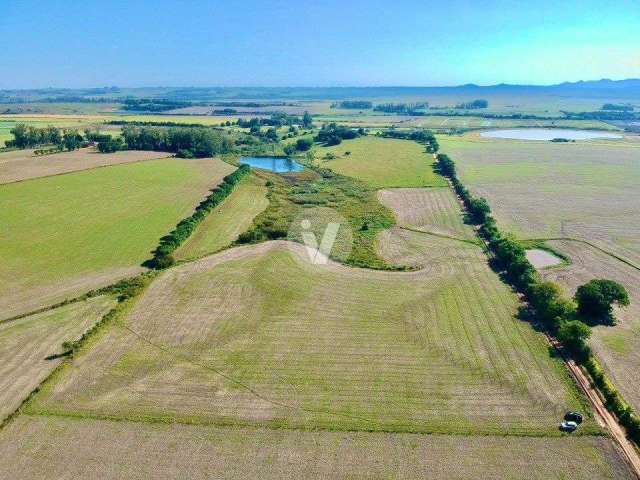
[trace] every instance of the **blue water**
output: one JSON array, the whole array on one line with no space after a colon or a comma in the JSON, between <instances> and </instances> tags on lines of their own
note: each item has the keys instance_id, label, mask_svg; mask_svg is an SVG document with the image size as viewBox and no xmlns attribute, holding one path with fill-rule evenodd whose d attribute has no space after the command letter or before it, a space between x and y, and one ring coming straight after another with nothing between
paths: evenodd
<instances>
[{"instance_id":1,"label":"blue water","mask_svg":"<svg viewBox=\"0 0 640 480\"><path fill-rule=\"evenodd\" d=\"M618 139L623 137L621 135L598 131L592 131L568 129L534 128L519 128L515 129L506 129L481 132L481 136L487 138L493 138L508 139L549 141L556 138L562 138L570 140L605 139Z\"/></svg>"},{"instance_id":2,"label":"blue water","mask_svg":"<svg viewBox=\"0 0 640 480\"><path fill-rule=\"evenodd\" d=\"M281 173L298 172L303 170L304 166L286 157L240 157L240 163L250 165L251 167L264 169L272 171L276 173Z\"/></svg>"}]
</instances>

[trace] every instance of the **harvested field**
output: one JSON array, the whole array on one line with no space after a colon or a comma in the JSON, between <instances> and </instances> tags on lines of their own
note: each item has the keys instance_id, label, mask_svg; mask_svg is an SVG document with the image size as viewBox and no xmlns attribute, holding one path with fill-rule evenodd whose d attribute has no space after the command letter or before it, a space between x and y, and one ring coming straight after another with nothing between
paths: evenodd
<instances>
[{"instance_id":1,"label":"harvested field","mask_svg":"<svg viewBox=\"0 0 640 480\"><path fill-rule=\"evenodd\" d=\"M572 261L571 266L549 270L544 273L545 278L558 281L567 288L569 294L573 295L577 287L594 278L607 278L615 280L624 285L629 292L631 304L628 308L616 310L617 326L595 326L590 342L607 373L623 395L636 409L640 409L640 391L638 387L640 380L640 271L625 264L588 245L577 242L563 241L549 241L549 245L570 257Z\"/></svg>"},{"instance_id":2,"label":"harvested field","mask_svg":"<svg viewBox=\"0 0 640 480\"><path fill-rule=\"evenodd\" d=\"M271 479L294 478L324 479L383 478L414 479L517 479L524 478L547 480L551 478L594 479L633 479L633 475L621 460L610 440L604 437L538 438L475 437L354 432L314 432L242 428L224 428L136 423L67 418L22 416L0 434L0 453L11 460L0 464L0 477L18 480L41 478L132 479L205 479L216 478L239 479L254 478Z\"/></svg>"},{"instance_id":3,"label":"harvested field","mask_svg":"<svg viewBox=\"0 0 640 480\"><path fill-rule=\"evenodd\" d=\"M269 202L266 197L267 189L257 178L252 176L243 180L241 184L237 186L229 197L213 211L209 215L201 224L196 231L175 254L176 258L182 259L189 258L194 258L215 252L227 246L238 238L238 236L250 227L254 218L268 206Z\"/></svg>"},{"instance_id":4,"label":"harvested field","mask_svg":"<svg viewBox=\"0 0 640 480\"><path fill-rule=\"evenodd\" d=\"M557 257L548 251L540 249L527 249L526 254L527 260L537 269L542 269L562 264L563 260Z\"/></svg>"},{"instance_id":5,"label":"harvested field","mask_svg":"<svg viewBox=\"0 0 640 480\"><path fill-rule=\"evenodd\" d=\"M447 186L446 180L433 171L433 159L431 155L425 152L425 147L413 141L366 136L351 140L347 140L336 146L319 148L315 154L321 167L329 168L340 174L359 179L376 188L409 187ZM328 153L334 154L337 158L330 160L323 158ZM348 156L345 152L351 152Z\"/></svg>"},{"instance_id":6,"label":"harvested field","mask_svg":"<svg viewBox=\"0 0 640 480\"><path fill-rule=\"evenodd\" d=\"M502 140L484 140L475 135L466 135L461 137L439 137L442 151L450 155L458 164L462 180L474 193L487 198L501 227L524 238L573 237L589 241L640 265L640 188L640 145L631 139L608 141L585 141L563 144Z\"/></svg>"},{"instance_id":7,"label":"harvested field","mask_svg":"<svg viewBox=\"0 0 640 480\"><path fill-rule=\"evenodd\" d=\"M63 353L62 342L73 341L77 339L103 316L115 302L111 298L97 297L86 301L79 302L17 320L0 323L0 422L8 415L15 411L21 403L60 362L61 358L46 360L49 356Z\"/></svg>"},{"instance_id":8,"label":"harvested field","mask_svg":"<svg viewBox=\"0 0 640 480\"><path fill-rule=\"evenodd\" d=\"M91 148L87 148L76 151L40 156L34 155L32 149L13 151L0 154L0 184L13 182L32 178L41 177L106 166L167 157L172 154L164 152L142 151L124 151L107 154L102 154Z\"/></svg>"},{"instance_id":9,"label":"harvested field","mask_svg":"<svg viewBox=\"0 0 640 480\"><path fill-rule=\"evenodd\" d=\"M200 424L250 424L263 426L386 431L542 435L558 436L557 423L567 409L587 409L559 360L550 358L544 339L527 324L515 318L518 299L489 269L485 260L475 259L411 273L395 273L355 269L337 264L315 265L308 263L304 246L287 242L267 242L253 246L237 248L168 270L154 281L127 317L104 333L85 354L57 376L28 408L29 414L54 414L170 421ZM590 418L579 432L583 434L597 430Z\"/></svg>"},{"instance_id":10,"label":"harvested field","mask_svg":"<svg viewBox=\"0 0 640 480\"><path fill-rule=\"evenodd\" d=\"M41 178L0 186L0 205L11 207L0 209L0 255L3 260L0 270L0 319L30 311L111 283L139 271L141 262L149 258L160 237L173 229L177 221L191 213L198 202L234 168L223 162L211 159L195 160L160 159Z\"/></svg>"},{"instance_id":11,"label":"harvested field","mask_svg":"<svg viewBox=\"0 0 640 480\"><path fill-rule=\"evenodd\" d=\"M459 202L450 188L442 188L408 189L393 189L381 190L378 194L378 198L382 204L388 207L394 212L398 226L469 240L476 240L473 229L468 225L464 224Z\"/></svg>"},{"instance_id":12,"label":"harvested field","mask_svg":"<svg viewBox=\"0 0 640 480\"><path fill-rule=\"evenodd\" d=\"M437 271L449 268L453 265L460 266L470 263L486 263L486 258L480 246L423 233L397 227L393 228L383 232L377 237L377 253L387 262L392 265L421 268L437 272Z\"/></svg>"}]
</instances>

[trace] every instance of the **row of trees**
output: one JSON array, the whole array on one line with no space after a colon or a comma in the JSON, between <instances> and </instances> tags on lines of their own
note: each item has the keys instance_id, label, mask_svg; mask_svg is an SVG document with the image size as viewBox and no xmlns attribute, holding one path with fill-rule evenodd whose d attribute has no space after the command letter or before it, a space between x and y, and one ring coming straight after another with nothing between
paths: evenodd
<instances>
[{"instance_id":1,"label":"row of trees","mask_svg":"<svg viewBox=\"0 0 640 480\"><path fill-rule=\"evenodd\" d=\"M439 147L437 140L431 131L427 130L414 130L409 132L391 129L380 132L380 135L386 138L391 138L411 140L426 145L427 151L430 153L435 153L438 151Z\"/></svg>"},{"instance_id":2,"label":"row of trees","mask_svg":"<svg viewBox=\"0 0 640 480\"><path fill-rule=\"evenodd\" d=\"M204 127L166 128L142 127L125 126L122 131L122 137L126 148L136 150L154 150L172 152L183 158L201 158L231 152L233 148L233 141L224 133Z\"/></svg>"},{"instance_id":3,"label":"row of trees","mask_svg":"<svg viewBox=\"0 0 640 480\"><path fill-rule=\"evenodd\" d=\"M401 115L420 113L416 111L427 109L430 105L426 102L422 102L418 103L394 103L378 104L374 107L374 111L378 111L386 113L403 114Z\"/></svg>"},{"instance_id":4,"label":"row of trees","mask_svg":"<svg viewBox=\"0 0 640 480\"><path fill-rule=\"evenodd\" d=\"M488 101L483 99L477 99L472 101L460 103L456 105L457 110L458 109L483 109L488 107Z\"/></svg>"},{"instance_id":5,"label":"row of trees","mask_svg":"<svg viewBox=\"0 0 640 480\"><path fill-rule=\"evenodd\" d=\"M510 236L504 235L499 231L488 204L485 199L473 197L458 178L454 162L447 155L437 154L437 166L439 171L450 179L456 192L463 201L473 222L480 225L480 232L487 242L491 251L495 257L496 266L503 271L506 279L524 295L528 302L530 313L558 338L567 351L588 370L595 383L603 394L608 408L614 412L636 442L640 442L640 419L628 404L624 402L615 388L607 379L587 343L591 333L590 323L613 323L613 305L625 306L629 305L629 297L624 287L616 282L605 279L595 279L579 287L573 299L565 298L561 287L555 282L543 281L526 257L526 252L523 246Z\"/></svg>"},{"instance_id":6,"label":"row of trees","mask_svg":"<svg viewBox=\"0 0 640 480\"><path fill-rule=\"evenodd\" d=\"M246 120L241 118L237 120L237 125L242 128L254 129L263 126L270 126L278 128L278 127L287 126L300 125L305 129L314 127L312 117L306 110L302 117L291 115L284 113L275 113L267 118L259 118L257 117Z\"/></svg>"},{"instance_id":7,"label":"row of trees","mask_svg":"<svg viewBox=\"0 0 640 480\"><path fill-rule=\"evenodd\" d=\"M53 126L49 126L40 128L23 124L18 124L9 131L15 138L4 143L8 147L13 147L22 149L46 145L55 145L59 151L66 149L71 151L81 147L85 139L77 130L71 129L60 129Z\"/></svg>"},{"instance_id":8,"label":"row of trees","mask_svg":"<svg viewBox=\"0 0 640 480\"><path fill-rule=\"evenodd\" d=\"M222 183L212 191L210 195L196 207L195 212L190 216L180 221L172 232L161 238L159 245L154 252L154 257L145 264L151 268L160 269L166 268L175 263L172 254L195 230L198 225L205 219L207 215L229 195L244 176L249 173L250 169L249 165L241 165L237 170L224 178Z\"/></svg>"},{"instance_id":9,"label":"row of trees","mask_svg":"<svg viewBox=\"0 0 640 480\"><path fill-rule=\"evenodd\" d=\"M365 109L371 109L373 105L371 101L355 100L345 100L347 101L336 102L332 104L330 108L352 109L356 109L360 110Z\"/></svg>"}]
</instances>

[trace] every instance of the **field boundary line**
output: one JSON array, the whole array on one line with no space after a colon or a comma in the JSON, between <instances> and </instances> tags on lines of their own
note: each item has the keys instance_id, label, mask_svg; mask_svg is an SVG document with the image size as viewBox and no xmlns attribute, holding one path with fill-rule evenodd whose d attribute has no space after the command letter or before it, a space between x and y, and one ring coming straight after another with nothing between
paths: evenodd
<instances>
[{"instance_id":1,"label":"field boundary line","mask_svg":"<svg viewBox=\"0 0 640 480\"><path fill-rule=\"evenodd\" d=\"M639 271L640 271L640 267L632 262L614 253L608 251L586 240L580 239L573 237L551 237L549 238L530 238L520 239L523 241L570 241L585 244L592 247L609 256Z\"/></svg>"},{"instance_id":2,"label":"field boundary line","mask_svg":"<svg viewBox=\"0 0 640 480\"><path fill-rule=\"evenodd\" d=\"M118 166L127 165L131 165L145 162L161 160L171 158L177 158L172 155L172 156L135 160L134 161L118 163L110 165L100 165L81 169L64 172L54 173L54 174L38 176L1 183L0 182L0 187L7 185L12 185L39 179L55 177L77 173ZM95 155L101 155L103 154L97 153Z\"/></svg>"},{"instance_id":3,"label":"field boundary line","mask_svg":"<svg viewBox=\"0 0 640 480\"><path fill-rule=\"evenodd\" d=\"M472 240L435 232L412 227L402 226L398 225L398 228L409 231L417 233L421 233L441 238L446 239L462 242L476 246L484 250L482 243L478 240L476 241Z\"/></svg>"}]
</instances>

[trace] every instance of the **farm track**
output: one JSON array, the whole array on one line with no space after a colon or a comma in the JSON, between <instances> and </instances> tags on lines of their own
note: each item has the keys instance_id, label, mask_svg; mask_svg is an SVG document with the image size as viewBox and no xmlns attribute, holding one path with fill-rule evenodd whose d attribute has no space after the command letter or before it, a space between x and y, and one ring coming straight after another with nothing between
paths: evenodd
<instances>
[{"instance_id":1,"label":"farm track","mask_svg":"<svg viewBox=\"0 0 640 480\"><path fill-rule=\"evenodd\" d=\"M592 384L584 370L573 360L565 356L558 340L546 334L546 336L549 342L562 357L569 371L574 379L586 396L592 405L595 417L599 424L607 429L623 454L627 462L634 472L636 477L640 479L640 456L637 449L632 442L628 439L624 430L612 414L607 409L599 392Z\"/></svg>"}]
</instances>

